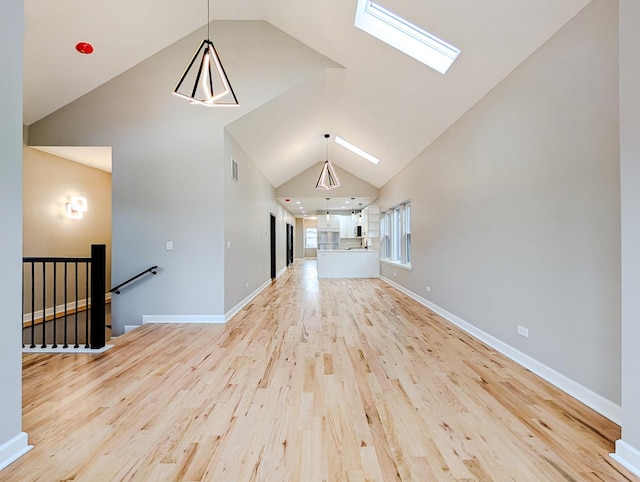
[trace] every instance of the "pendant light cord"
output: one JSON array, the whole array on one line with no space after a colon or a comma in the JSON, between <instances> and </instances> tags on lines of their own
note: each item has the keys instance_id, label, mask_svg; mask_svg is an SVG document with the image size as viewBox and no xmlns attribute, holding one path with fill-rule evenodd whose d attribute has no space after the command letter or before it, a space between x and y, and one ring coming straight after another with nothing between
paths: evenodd
<instances>
[{"instance_id":1,"label":"pendant light cord","mask_svg":"<svg viewBox=\"0 0 640 482\"><path fill-rule=\"evenodd\" d=\"M207 40L210 40L210 0L207 0Z\"/></svg>"},{"instance_id":2,"label":"pendant light cord","mask_svg":"<svg viewBox=\"0 0 640 482\"><path fill-rule=\"evenodd\" d=\"M326 159L328 162L328 152L329 140L327 136L326 145Z\"/></svg>"}]
</instances>

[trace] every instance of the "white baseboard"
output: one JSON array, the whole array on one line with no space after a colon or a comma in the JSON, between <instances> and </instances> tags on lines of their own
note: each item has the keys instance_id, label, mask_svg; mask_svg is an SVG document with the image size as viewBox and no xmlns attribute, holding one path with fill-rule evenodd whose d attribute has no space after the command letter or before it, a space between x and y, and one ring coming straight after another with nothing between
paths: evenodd
<instances>
[{"instance_id":1,"label":"white baseboard","mask_svg":"<svg viewBox=\"0 0 640 482\"><path fill-rule=\"evenodd\" d=\"M34 348L25 347L21 349L23 354L34 353L53 353L58 354L62 353L69 354L71 353L76 354L98 354L103 353L112 348L115 345L106 345L99 349L95 349L85 348L84 344L79 347L75 349L71 344L67 348L63 348L60 344L57 348L52 348L50 344L47 348L43 348L37 346Z\"/></svg>"},{"instance_id":2,"label":"white baseboard","mask_svg":"<svg viewBox=\"0 0 640 482\"><path fill-rule=\"evenodd\" d=\"M203 324L218 323L225 323L225 319L224 315L142 315L142 324L157 323L190 324L191 323Z\"/></svg>"},{"instance_id":3,"label":"white baseboard","mask_svg":"<svg viewBox=\"0 0 640 482\"><path fill-rule=\"evenodd\" d=\"M83 309L89 304L91 304L91 298L86 299L80 299L77 304L73 301L66 304L66 310L69 311L75 310L76 308ZM44 310L38 310L33 313L33 320L40 320L46 317L53 316L54 312L54 307L49 307ZM65 304L61 304L56 306L55 305L55 311L56 315L62 315L65 311ZM32 318L32 313L23 313L23 323L30 322ZM105 293L105 302L111 301L111 293Z\"/></svg>"},{"instance_id":4,"label":"white baseboard","mask_svg":"<svg viewBox=\"0 0 640 482\"><path fill-rule=\"evenodd\" d=\"M125 325L124 328L124 332L125 334L136 329L140 327L140 325Z\"/></svg>"},{"instance_id":5,"label":"white baseboard","mask_svg":"<svg viewBox=\"0 0 640 482\"><path fill-rule=\"evenodd\" d=\"M284 268L277 272L276 277L277 278L279 277L286 272L287 269L286 265Z\"/></svg>"},{"instance_id":6,"label":"white baseboard","mask_svg":"<svg viewBox=\"0 0 640 482\"><path fill-rule=\"evenodd\" d=\"M468 333L555 386L583 403L620 426L622 416L622 407L616 404L560 373L487 333L431 302L387 278L381 276L380 279L417 301Z\"/></svg>"},{"instance_id":7,"label":"white baseboard","mask_svg":"<svg viewBox=\"0 0 640 482\"><path fill-rule=\"evenodd\" d=\"M637 449L620 439L616 441L615 448L617 452L610 454L610 457L636 475L640 477L640 450Z\"/></svg>"},{"instance_id":8,"label":"white baseboard","mask_svg":"<svg viewBox=\"0 0 640 482\"><path fill-rule=\"evenodd\" d=\"M0 470L1 470L13 462L33 448L34 447L28 444L28 435L24 432L22 432L12 439L0 446Z\"/></svg>"},{"instance_id":9,"label":"white baseboard","mask_svg":"<svg viewBox=\"0 0 640 482\"><path fill-rule=\"evenodd\" d=\"M241 301L224 315L147 315L142 316L142 324L155 323L225 323L238 313L243 308L248 304L266 288L271 284L271 280L267 280L253 292ZM277 273L277 278L287 271L286 267ZM125 325L125 334L128 328ZM138 327L132 325L132 329Z\"/></svg>"},{"instance_id":10,"label":"white baseboard","mask_svg":"<svg viewBox=\"0 0 640 482\"><path fill-rule=\"evenodd\" d=\"M230 311L225 314L225 321L228 321L239 312L243 308L248 304L259 294L266 288L271 284L271 280L267 280L257 289L249 295L234 307Z\"/></svg>"}]
</instances>

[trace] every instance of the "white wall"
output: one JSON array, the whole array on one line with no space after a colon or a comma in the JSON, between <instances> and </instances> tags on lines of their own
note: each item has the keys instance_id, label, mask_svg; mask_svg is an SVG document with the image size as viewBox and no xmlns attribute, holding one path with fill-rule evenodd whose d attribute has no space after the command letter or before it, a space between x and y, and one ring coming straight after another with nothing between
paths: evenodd
<instances>
[{"instance_id":1,"label":"white wall","mask_svg":"<svg viewBox=\"0 0 640 482\"><path fill-rule=\"evenodd\" d=\"M252 160L230 134L226 134L225 139L225 274L225 314L270 280L270 214L276 215L276 271L280 271L286 267L286 223L295 224L295 219L275 198L275 190ZM238 182L231 179L231 157L238 163L239 178Z\"/></svg>"},{"instance_id":2,"label":"white wall","mask_svg":"<svg viewBox=\"0 0 640 482\"><path fill-rule=\"evenodd\" d=\"M114 298L112 308L114 334L122 333L124 326L140 324L142 315L172 316L178 319L188 315L218 317L225 314L225 256L224 209L226 156L224 150L224 126L326 68L335 64L267 23L258 21L214 21L216 47L224 58L225 66L240 102L237 108L210 109L192 105L170 93L204 34L204 28L190 35L81 98L31 126L29 132L30 145L111 145L113 154L113 208L112 281L117 283L152 265L160 265L158 276L149 277ZM174 244L172 252L165 249L167 240Z\"/></svg>"},{"instance_id":3,"label":"white wall","mask_svg":"<svg viewBox=\"0 0 640 482\"><path fill-rule=\"evenodd\" d=\"M0 3L0 56L3 61L3 74L0 78L0 166L0 221L2 225L2 237L0 255L0 320L2 335L0 339L0 388L2 392L0 399L0 469L23 452L27 446L27 436L21 432L22 401L21 378L22 363L21 350L21 290L22 240L22 69L23 0L6 0Z\"/></svg>"},{"instance_id":4,"label":"white wall","mask_svg":"<svg viewBox=\"0 0 640 482\"><path fill-rule=\"evenodd\" d=\"M604 0L595 0L495 88L380 191L381 210L407 200L412 200L412 272L382 264L381 274L574 381L614 407L620 405L620 251L617 26L617 3ZM529 328L529 338L516 335L517 324Z\"/></svg>"},{"instance_id":5,"label":"white wall","mask_svg":"<svg viewBox=\"0 0 640 482\"><path fill-rule=\"evenodd\" d=\"M620 159L622 238L622 438L616 445L616 456L640 476L640 373L638 369L640 365L640 297L638 291L640 284L640 227L638 223L640 216L640 120L640 63L637 56L640 49L640 4L635 0L620 0Z\"/></svg>"}]
</instances>

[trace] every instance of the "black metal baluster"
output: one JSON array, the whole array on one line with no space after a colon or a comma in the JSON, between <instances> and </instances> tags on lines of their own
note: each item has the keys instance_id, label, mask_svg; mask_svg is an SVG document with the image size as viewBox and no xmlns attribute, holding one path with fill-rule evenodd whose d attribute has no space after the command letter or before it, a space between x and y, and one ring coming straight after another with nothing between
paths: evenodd
<instances>
[{"instance_id":1,"label":"black metal baluster","mask_svg":"<svg viewBox=\"0 0 640 482\"><path fill-rule=\"evenodd\" d=\"M42 292L43 290L42 297L42 336L42 343L41 348L47 348L46 341L46 281L46 263L44 260L42 263Z\"/></svg>"},{"instance_id":2,"label":"black metal baluster","mask_svg":"<svg viewBox=\"0 0 640 482\"><path fill-rule=\"evenodd\" d=\"M36 348L35 341L35 262L32 262L31 265L31 343L30 348Z\"/></svg>"},{"instance_id":3,"label":"black metal baluster","mask_svg":"<svg viewBox=\"0 0 640 482\"><path fill-rule=\"evenodd\" d=\"M88 260L85 264L85 308L86 306L85 313L85 348L90 348L89 339L89 312L90 308L89 299L89 263Z\"/></svg>"},{"instance_id":4,"label":"black metal baluster","mask_svg":"<svg viewBox=\"0 0 640 482\"><path fill-rule=\"evenodd\" d=\"M78 337L78 299L79 295L78 290L78 263L76 260L75 265L75 317L74 315L75 323L75 341L74 348L79 348Z\"/></svg>"},{"instance_id":5,"label":"black metal baluster","mask_svg":"<svg viewBox=\"0 0 640 482\"><path fill-rule=\"evenodd\" d=\"M57 315L56 311L57 305L57 263L55 260L53 263L53 339L52 348L57 348Z\"/></svg>"},{"instance_id":6,"label":"black metal baluster","mask_svg":"<svg viewBox=\"0 0 640 482\"><path fill-rule=\"evenodd\" d=\"M63 348L68 348L68 315L67 311L68 299L68 263L66 260L64 263L64 324L64 341Z\"/></svg>"}]
</instances>

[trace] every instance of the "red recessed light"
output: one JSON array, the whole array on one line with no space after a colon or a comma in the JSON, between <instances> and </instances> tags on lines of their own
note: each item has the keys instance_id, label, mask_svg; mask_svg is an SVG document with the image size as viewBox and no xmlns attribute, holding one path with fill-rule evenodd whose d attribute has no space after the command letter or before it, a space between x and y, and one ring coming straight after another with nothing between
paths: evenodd
<instances>
[{"instance_id":1,"label":"red recessed light","mask_svg":"<svg viewBox=\"0 0 640 482\"><path fill-rule=\"evenodd\" d=\"M83 42L79 42L75 47L78 52L84 54L89 54L93 53L94 49L92 45L89 43Z\"/></svg>"},{"instance_id":2,"label":"red recessed light","mask_svg":"<svg viewBox=\"0 0 640 482\"><path fill-rule=\"evenodd\" d=\"M290 202L290 199L288 198L284 200L287 202Z\"/></svg>"}]
</instances>

